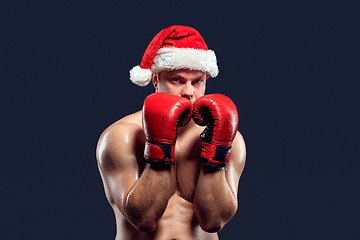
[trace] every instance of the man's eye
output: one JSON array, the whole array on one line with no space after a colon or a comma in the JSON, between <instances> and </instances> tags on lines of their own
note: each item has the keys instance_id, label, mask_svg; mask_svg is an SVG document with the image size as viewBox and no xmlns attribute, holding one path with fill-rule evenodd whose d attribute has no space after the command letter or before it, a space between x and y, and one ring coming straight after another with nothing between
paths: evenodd
<instances>
[{"instance_id":1,"label":"man's eye","mask_svg":"<svg viewBox=\"0 0 360 240\"><path fill-rule=\"evenodd\" d=\"M203 80L202 79L198 79L193 82L196 84L201 83Z\"/></svg>"},{"instance_id":2,"label":"man's eye","mask_svg":"<svg viewBox=\"0 0 360 240\"><path fill-rule=\"evenodd\" d=\"M175 82L179 82L181 80L178 78L173 78L172 80Z\"/></svg>"}]
</instances>

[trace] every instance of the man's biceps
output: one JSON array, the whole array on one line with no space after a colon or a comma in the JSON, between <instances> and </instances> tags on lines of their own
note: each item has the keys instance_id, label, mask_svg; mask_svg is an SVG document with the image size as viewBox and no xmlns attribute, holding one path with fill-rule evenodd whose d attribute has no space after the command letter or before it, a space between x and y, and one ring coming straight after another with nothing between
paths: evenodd
<instances>
[{"instance_id":1,"label":"man's biceps","mask_svg":"<svg viewBox=\"0 0 360 240\"><path fill-rule=\"evenodd\" d=\"M244 169L245 165L245 155L237 151L237 153L235 150L234 154L232 153L230 157L228 165L228 169L230 170L231 174L234 178L238 180L240 177Z\"/></svg>"},{"instance_id":2,"label":"man's biceps","mask_svg":"<svg viewBox=\"0 0 360 240\"><path fill-rule=\"evenodd\" d=\"M113 172L113 173L108 175L106 179L106 181L110 188L112 189L114 188L118 190L125 189L126 189L132 186L136 180L136 174L133 172L127 171L123 171L121 172Z\"/></svg>"},{"instance_id":3,"label":"man's biceps","mask_svg":"<svg viewBox=\"0 0 360 240\"><path fill-rule=\"evenodd\" d=\"M100 170L102 174L107 185L111 188L127 188L127 185L130 185L137 180L137 171L138 167L136 165L136 159L130 156L120 155L106 154L99 165Z\"/></svg>"},{"instance_id":4,"label":"man's biceps","mask_svg":"<svg viewBox=\"0 0 360 240\"><path fill-rule=\"evenodd\" d=\"M136 181L137 179L137 175L135 171L112 171L110 174L110 172L105 174L104 179L107 186L109 190L111 196L115 201L117 203L123 202L125 197L132 187Z\"/></svg>"},{"instance_id":5,"label":"man's biceps","mask_svg":"<svg viewBox=\"0 0 360 240\"><path fill-rule=\"evenodd\" d=\"M246 148L244 140L242 136L238 131L232 147L232 151L230 157L230 161L238 171L241 173L244 167L246 158Z\"/></svg>"},{"instance_id":6,"label":"man's biceps","mask_svg":"<svg viewBox=\"0 0 360 240\"><path fill-rule=\"evenodd\" d=\"M99 163L102 167L108 171L124 171L128 170L135 169L137 168L136 164L137 162L136 158L133 152L128 149L112 148L108 147L103 153L101 157L99 157Z\"/></svg>"},{"instance_id":7,"label":"man's biceps","mask_svg":"<svg viewBox=\"0 0 360 240\"><path fill-rule=\"evenodd\" d=\"M229 161L227 165L227 171L226 169L227 174L227 178L230 185L235 194L236 193L237 193L238 186L240 178L242 174L245 164L245 153L241 151L241 147L239 144L235 144L235 149L232 149L232 150Z\"/></svg>"},{"instance_id":8,"label":"man's biceps","mask_svg":"<svg viewBox=\"0 0 360 240\"><path fill-rule=\"evenodd\" d=\"M230 176L236 179L239 179L243 171L245 164L245 159L241 158L243 157L237 154L231 154L229 161L227 165L227 171L229 175Z\"/></svg>"},{"instance_id":9,"label":"man's biceps","mask_svg":"<svg viewBox=\"0 0 360 240\"><path fill-rule=\"evenodd\" d=\"M109 163L104 169L105 174L109 176L111 178L115 180L117 179L123 181L125 181L121 179L131 179L137 175L137 171L138 167L136 161L136 159L130 156L114 156L110 157L110 155L108 160L107 160Z\"/></svg>"}]
</instances>

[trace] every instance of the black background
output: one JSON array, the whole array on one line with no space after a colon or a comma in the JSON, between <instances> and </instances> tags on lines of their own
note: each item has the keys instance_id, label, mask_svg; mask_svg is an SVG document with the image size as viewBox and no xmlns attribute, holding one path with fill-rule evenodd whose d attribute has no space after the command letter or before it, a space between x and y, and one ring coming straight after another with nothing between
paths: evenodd
<instances>
[{"instance_id":1,"label":"black background","mask_svg":"<svg viewBox=\"0 0 360 240\"><path fill-rule=\"evenodd\" d=\"M359 62L359 1L354 1L210 1L89 1L14 1L0 4L1 40L1 129L1 212L0 239L113 239L115 234L115 220L111 209L106 200L96 162L95 150L98 137L107 126L124 116L140 109L145 96L154 91L151 85L142 88L130 83L128 71L140 62L143 53L150 40L163 28L175 24L192 26L202 34L210 48L216 51L220 71L219 76L208 81L207 93L223 93L232 98L238 107L240 118L239 129L247 143L247 163L239 185L239 208L236 215L219 234L222 239L348 239L360 239L359 182Z\"/></svg>"}]
</instances>

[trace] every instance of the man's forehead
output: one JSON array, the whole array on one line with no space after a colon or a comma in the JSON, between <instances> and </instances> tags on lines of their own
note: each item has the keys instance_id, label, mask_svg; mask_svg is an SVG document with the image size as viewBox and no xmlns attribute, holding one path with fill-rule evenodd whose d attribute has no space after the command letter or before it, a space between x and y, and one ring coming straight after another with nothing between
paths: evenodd
<instances>
[{"instance_id":1,"label":"man's forehead","mask_svg":"<svg viewBox=\"0 0 360 240\"><path fill-rule=\"evenodd\" d=\"M206 76L206 73L202 72L203 71L196 70L180 69L182 70L165 71L162 72L169 76L179 76L186 75L190 74L195 76L200 77Z\"/></svg>"}]
</instances>

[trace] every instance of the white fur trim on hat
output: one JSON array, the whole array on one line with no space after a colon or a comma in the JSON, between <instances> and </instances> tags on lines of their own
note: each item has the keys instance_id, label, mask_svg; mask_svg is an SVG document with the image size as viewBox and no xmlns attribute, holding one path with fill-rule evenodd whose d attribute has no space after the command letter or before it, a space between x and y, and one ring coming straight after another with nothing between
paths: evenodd
<instances>
[{"instance_id":1,"label":"white fur trim on hat","mask_svg":"<svg viewBox=\"0 0 360 240\"><path fill-rule=\"evenodd\" d=\"M143 69L138 65L137 65L130 70L130 80L137 85L141 86L145 86L148 85L151 80L152 74L151 70L149 69Z\"/></svg>"},{"instance_id":2,"label":"white fur trim on hat","mask_svg":"<svg viewBox=\"0 0 360 240\"><path fill-rule=\"evenodd\" d=\"M216 57L214 51L210 50L206 50L190 48L180 48L171 47L167 48L160 48L154 60L154 62L151 68L152 72L158 73L165 70L173 70L182 69L197 70L202 71L208 73L212 77L216 77L218 74L218 69Z\"/></svg>"}]
</instances>

